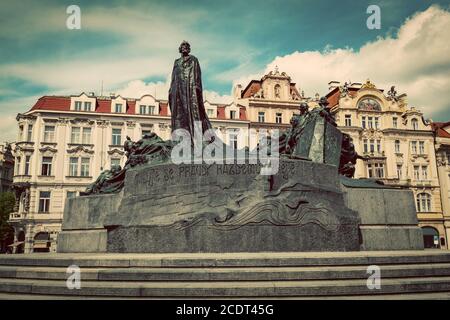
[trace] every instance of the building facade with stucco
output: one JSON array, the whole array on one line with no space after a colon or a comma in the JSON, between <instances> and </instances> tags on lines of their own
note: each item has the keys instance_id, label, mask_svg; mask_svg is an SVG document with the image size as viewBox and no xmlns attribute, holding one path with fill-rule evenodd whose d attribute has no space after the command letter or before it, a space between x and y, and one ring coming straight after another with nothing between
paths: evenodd
<instances>
[{"instance_id":1,"label":"building facade with stucco","mask_svg":"<svg viewBox=\"0 0 450 320\"><path fill-rule=\"evenodd\" d=\"M113 164L123 165L126 160L123 143L128 135L135 142L148 132L154 132L164 139L169 139L171 134L170 109L166 100L159 100L150 95L145 95L136 100L114 95L107 97L83 93L79 95L57 97L45 96L39 99L30 110L17 116L18 135L14 150L15 165L14 174L14 189L16 193L16 208L9 218L15 230L15 252L55 252L58 234L60 230L66 198L76 196L102 172ZM369 81L364 84L340 84L332 81L327 97L340 129L352 137L357 152L366 157L365 161L358 160L355 177L379 179L390 185L411 189L414 194L419 222L424 231L427 247L446 248L448 235L447 219L450 215L448 201L449 189L440 188L443 176L448 179L448 137L436 138L439 148L435 151L435 130L418 109L408 106L405 95L398 95L393 87L388 91L378 88ZM290 118L299 111L299 103L306 102L311 109L318 105L319 94L312 98L305 96L287 74L276 69L257 80L253 80L244 86L238 83L233 90L233 101L227 105L205 101L205 109L218 136L227 144L239 148L247 146L254 147L248 133L252 130L270 135L276 130L283 131L290 127ZM446 168L436 166L436 153L443 154L442 149L446 152ZM447 194L446 205L441 201Z\"/></svg>"}]
</instances>

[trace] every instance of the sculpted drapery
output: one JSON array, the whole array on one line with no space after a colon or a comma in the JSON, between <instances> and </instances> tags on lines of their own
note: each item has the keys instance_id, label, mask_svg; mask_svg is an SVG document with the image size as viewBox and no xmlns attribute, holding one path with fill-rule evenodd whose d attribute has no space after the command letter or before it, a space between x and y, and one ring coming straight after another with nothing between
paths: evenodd
<instances>
[{"instance_id":1,"label":"sculpted drapery","mask_svg":"<svg viewBox=\"0 0 450 320\"><path fill-rule=\"evenodd\" d=\"M182 56L175 60L172 73L171 84L169 92L169 104L171 112L171 117L172 131L182 128L188 131L193 138L194 130L194 123L199 120L202 125L202 132L212 128L204 108L200 64L195 56L189 55L190 50L190 46L187 42L183 42L180 46L179 50Z\"/></svg>"}]
</instances>

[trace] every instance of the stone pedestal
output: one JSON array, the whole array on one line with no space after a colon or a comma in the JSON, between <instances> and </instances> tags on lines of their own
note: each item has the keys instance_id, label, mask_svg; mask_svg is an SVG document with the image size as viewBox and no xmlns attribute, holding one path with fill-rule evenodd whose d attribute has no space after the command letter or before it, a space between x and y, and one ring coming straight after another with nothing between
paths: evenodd
<instances>
[{"instance_id":1,"label":"stone pedestal","mask_svg":"<svg viewBox=\"0 0 450 320\"><path fill-rule=\"evenodd\" d=\"M140 167L127 171L124 190L117 194L88 196L69 199L66 205L63 224L63 232L59 235L58 252L217 252L314 251L359 251L358 225L360 221L358 213L345 206L338 175L335 166L307 161L281 159L278 173L271 176L260 175L261 166L254 164L188 164L184 165L166 164Z\"/></svg>"},{"instance_id":2,"label":"stone pedestal","mask_svg":"<svg viewBox=\"0 0 450 320\"><path fill-rule=\"evenodd\" d=\"M355 180L342 177L342 188L346 205L350 208L358 212L361 219L360 229L361 239L361 250L423 250L423 237L421 228L419 227L414 203L414 199L412 191L404 189L392 188L377 184L369 180Z\"/></svg>"}]
</instances>

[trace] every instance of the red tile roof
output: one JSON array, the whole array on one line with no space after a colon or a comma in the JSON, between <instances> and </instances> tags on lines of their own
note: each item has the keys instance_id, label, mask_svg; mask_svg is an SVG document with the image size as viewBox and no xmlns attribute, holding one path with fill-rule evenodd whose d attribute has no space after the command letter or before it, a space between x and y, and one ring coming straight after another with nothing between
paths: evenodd
<instances>
[{"instance_id":1,"label":"red tile roof","mask_svg":"<svg viewBox=\"0 0 450 320\"><path fill-rule=\"evenodd\" d=\"M70 111L70 107L71 97L66 97L44 96L39 99L31 109L32 110L43 110L66 111ZM95 112L100 113L111 113L111 98L98 98L97 96L96 101ZM136 104L136 100L127 100L126 107L126 114L136 114L138 110L135 110ZM169 109L168 102L160 101L159 104L160 108L159 113L160 116L169 116ZM217 103L217 108L218 114L217 119L225 120L226 118L225 109L226 105L222 104L218 105ZM243 106L239 106L240 110L239 115L239 120L247 120L245 109Z\"/></svg>"},{"instance_id":2,"label":"red tile roof","mask_svg":"<svg viewBox=\"0 0 450 320\"><path fill-rule=\"evenodd\" d=\"M66 111L70 111L70 107L71 97L43 96L37 100L37 101L31 109L32 110L43 110ZM111 113L111 98L96 98L96 105L94 111L100 113ZM126 114L135 114L136 112L135 108L136 104L136 100L127 100L126 107ZM159 115L164 116L168 116L168 102L160 102L160 111Z\"/></svg>"},{"instance_id":3,"label":"red tile roof","mask_svg":"<svg viewBox=\"0 0 450 320\"><path fill-rule=\"evenodd\" d=\"M248 98L252 96L260 90L261 86L261 81L256 80L252 80L242 92L241 97L244 98Z\"/></svg>"},{"instance_id":4,"label":"red tile roof","mask_svg":"<svg viewBox=\"0 0 450 320\"><path fill-rule=\"evenodd\" d=\"M44 96L38 99L38 100L35 104L31 109L32 110L48 110L65 111L69 111L70 109L70 98L68 97L58 97L48 96Z\"/></svg>"},{"instance_id":5,"label":"red tile roof","mask_svg":"<svg viewBox=\"0 0 450 320\"><path fill-rule=\"evenodd\" d=\"M437 137L450 138L450 133L444 129L445 127L450 126L450 121L446 122L435 122L431 123L432 127L434 132Z\"/></svg>"}]
</instances>

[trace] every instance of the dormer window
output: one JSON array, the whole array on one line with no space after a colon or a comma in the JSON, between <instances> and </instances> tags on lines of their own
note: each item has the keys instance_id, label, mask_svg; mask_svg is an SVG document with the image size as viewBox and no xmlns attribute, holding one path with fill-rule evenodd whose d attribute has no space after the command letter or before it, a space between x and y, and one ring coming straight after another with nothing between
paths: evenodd
<instances>
[{"instance_id":1,"label":"dormer window","mask_svg":"<svg viewBox=\"0 0 450 320\"><path fill-rule=\"evenodd\" d=\"M236 111L232 110L230 112L230 119L236 119Z\"/></svg>"},{"instance_id":2,"label":"dormer window","mask_svg":"<svg viewBox=\"0 0 450 320\"><path fill-rule=\"evenodd\" d=\"M84 111L91 111L91 102L84 102Z\"/></svg>"},{"instance_id":3,"label":"dormer window","mask_svg":"<svg viewBox=\"0 0 450 320\"><path fill-rule=\"evenodd\" d=\"M75 111L81 111L82 109L82 102L80 101L75 101Z\"/></svg>"},{"instance_id":4,"label":"dormer window","mask_svg":"<svg viewBox=\"0 0 450 320\"><path fill-rule=\"evenodd\" d=\"M148 114L152 115L155 114L155 106L144 105L140 105L139 110L141 115L142 114Z\"/></svg>"},{"instance_id":5,"label":"dormer window","mask_svg":"<svg viewBox=\"0 0 450 320\"><path fill-rule=\"evenodd\" d=\"M118 113L122 113L122 104L115 104L115 112Z\"/></svg>"},{"instance_id":6,"label":"dormer window","mask_svg":"<svg viewBox=\"0 0 450 320\"><path fill-rule=\"evenodd\" d=\"M418 130L418 120L414 118L414 119L411 120L412 129L414 130Z\"/></svg>"},{"instance_id":7,"label":"dormer window","mask_svg":"<svg viewBox=\"0 0 450 320\"><path fill-rule=\"evenodd\" d=\"M214 115L214 110L212 109L207 109L207 113L208 117L213 117Z\"/></svg>"}]
</instances>

